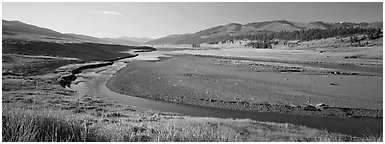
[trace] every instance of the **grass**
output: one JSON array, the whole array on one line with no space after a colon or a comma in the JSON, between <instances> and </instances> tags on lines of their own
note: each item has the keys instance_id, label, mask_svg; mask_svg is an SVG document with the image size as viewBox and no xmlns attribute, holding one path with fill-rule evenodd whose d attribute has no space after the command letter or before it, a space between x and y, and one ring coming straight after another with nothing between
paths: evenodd
<instances>
[{"instance_id":1,"label":"grass","mask_svg":"<svg viewBox=\"0 0 385 144\"><path fill-rule=\"evenodd\" d=\"M137 123L139 124L131 123L121 122L114 124L102 126L105 128L100 128L105 137L109 137L112 141L125 141L136 142L141 141L150 142L214 142L245 141L241 135L235 130L231 128L226 126L222 126L218 124L214 124L202 122L194 122L187 119L178 119L180 120L172 121L174 120L159 122L153 122ZM183 122L186 121L187 123Z\"/></svg>"},{"instance_id":2,"label":"grass","mask_svg":"<svg viewBox=\"0 0 385 144\"><path fill-rule=\"evenodd\" d=\"M3 54L2 56L3 60L2 65L3 63L3 75L6 74L4 70L8 72L9 74L27 76L39 75L44 74L51 73L55 72L55 69L70 64L76 63L80 63L80 61L70 60L58 59L38 58L26 58L22 56L18 55L13 55Z\"/></svg>"},{"instance_id":3,"label":"grass","mask_svg":"<svg viewBox=\"0 0 385 144\"><path fill-rule=\"evenodd\" d=\"M76 121L66 120L64 116L60 116L51 112L37 112L29 110L21 109L14 109L10 110L3 110L2 133L2 141L9 142L71 142L94 141L99 141L98 137L94 137L95 133L95 129L87 129L87 127Z\"/></svg>"},{"instance_id":4,"label":"grass","mask_svg":"<svg viewBox=\"0 0 385 144\"><path fill-rule=\"evenodd\" d=\"M313 142L344 142L348 141L371 142L379 142L383 141L382 136L369 136L361 138L344 135L290 124L282 124L259 122L246 119L241 120L210 118L191 117L179 116L167 116L155 114L151 116L143 117L138 121L129 120L129 116L122 117L122 114L115 115L115 117L96 117L88 115L84 113L76 114L70 111L62 110L32 110L28 108L19 108L9 105L3 105L2 137L2 141L7 142L88 142L97 141L101 142L105 141L114 142L234 142L257 141L292 141L296 142L300 141ZM86 119L96 119L91 122Z\"/></svg>"},{"instance_id":5,"label":"grass","mask_svg":"<svg viewBox=\"0 0 385 144\"><path fill-rule=\"evenodd\" d=\"M137 142L160 141L239 141L235 132L229 128L217 126L212 127L212 125L195 123L185 126L168 124L166 127L148 127L145 125L131 125L134 123L126 123L122 121L110 123L100 123L91 126L86 122L64 117L65 116L74 115L65 111L57 111L38 110L36 111L27 109L13 108L7 106L3 108L3 114L2 141L7 142L77 142L100 141L122 141ZM147 125L153 125L158 123L150 123Z\"/></svg>"},{"instance_id":6,"label":"grass","mask_svg":"<svg viewBox=\"0 0 385 144\"><path fill-rule=\"evenodd\" d=\"M382 135L380 136L365 136L362 141L365 142L383 142L383 136Z\"/></svg>"},{"instance_id":7,"label":"grass","mask_svg":"<svg viewBox=\"0 0 385 144\"><path fill-rule=\"evenodd\" d=\"M163 141L184 142L219 142L229 142L244 141L243 133L225 126L219 124L213 123L202 123L204 124L196 123L191 123L190 125L182 126L173 125L169 125L162 131L156 136L155 140L158 141Z\"/></svg>"}]
</instances>

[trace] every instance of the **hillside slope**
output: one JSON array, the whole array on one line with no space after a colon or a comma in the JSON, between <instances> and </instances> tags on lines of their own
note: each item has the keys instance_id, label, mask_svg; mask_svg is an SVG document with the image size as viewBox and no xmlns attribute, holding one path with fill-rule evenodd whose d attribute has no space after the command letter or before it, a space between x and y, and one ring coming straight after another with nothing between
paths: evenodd
<instances>
[{"instance_id":1,"label":"hillside slope","mask_svg":"<svg viewBox=\"0 0 385 144\"><path fill-rule=\"evenodd\" d=\"M76 42L87 42L107 44L130 45L137 45L142 44L142 43L129 40L128 37L116 38L101 38L84 35L79 34L67 33L62 33L49 29L29 24L24 23L19 21L12 21L2 20L2 26L3 32L2 34L9 37L11 35L12 38L24 39L28 38L29 39L46 41L57 40L55 41ZM146 39L141 39L144 40Z\"/></svg>"},{"instance_id":2,"label":"hillside slope","mask_svg":"<svg viewBox=\"0 0 385 144\"><path fill-rule=\"evenodd\" d=\"M117 38L120 39L131 41L134 42L141 44L145 43L149 41L154 40L149 38L143 37L128 37L125 36Z\"/></svg>"},{"instance_id":3,"label":"hillside slope","mask_svg":"<svg viewBox=\"0 0 385 144\"><path fill-rule=\"evenodd\" d=\"M323 30L327 29L350 28L361 28L365 29L374 28L382 28L382 22L366 23L351 23L347 22L333 23L317 22L305 23L295 22L291 22L284 20L278 20L274 21L257 22L245 24L232 23L218 26L199 31L195 33L191 34L175 35L171 35L150 41L145 44L189 44L212 43L217 43L224 40L233 39L239 37L268 34L280 32L292 32L296 31L316 29Z\"/></svg>"},{"instance_id":4,"label":"hillside slope","mask_svg":"<svg viewBox=\"0 0 385 144\"><path fill-rule=\"evenodd\" d=\"M66 35L56 31L49 29L36 26L28 24L18 21L12 21L2 20L2 29L4 34L4 32L23 33L34 34L38 35L54 37L63 38L74 38L74 37L70 35Z\"/></svg>"},{"instance_id":5,"label":"hillside slope","mask_svg":"<svg viewBox=\"0 0 385 144\"><path fill-rule=\"evenodd\" d=\"M2 47L2 54L12 54L35 55L46 55L51 56L64 57L77 58L84 61L106 60L110 60L125 57L130 55L126 53L120 53L122 52L132 50L144 50L153 51L157 49L150 47L143 47L127 46L106 44L90 43L58 43L35 41L11 40L3 40Z\"/></svg>"},{"instance_id":6,"label":"hillside slope","mask_svg":"<svg viewBox=\"0 0 385 144\"><path fill-rule=\"evenodd\" d=\"M172 44L176 43L181 40L189 38L192 35L190 34L182 34L178 35L171 35L164 37L149 41L144 44L146 44L150 45L161 44Z\"/></svg>"}]
</instances>

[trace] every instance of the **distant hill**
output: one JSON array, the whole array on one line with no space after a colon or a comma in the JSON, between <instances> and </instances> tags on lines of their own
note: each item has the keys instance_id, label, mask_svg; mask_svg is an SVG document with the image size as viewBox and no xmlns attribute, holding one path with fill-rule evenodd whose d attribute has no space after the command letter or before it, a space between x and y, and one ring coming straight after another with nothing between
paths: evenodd
<instances>
[{"instance_id":1,"label":"distant hill","mask_svg":"<svg viewBox=\"0 0 385 144\"><path fill-rule=\"evenodd\" d=\"M69 41L73 40L74 41L79 41L97 43L108 44L129 45L138 45L144 43L142 42L137 42L140 41L145 41L150 39L142 38L137 38L136 41L129 40L129 37L115 38L101 38L89 36L85 35L68 33L66 34L62 33L49 29L36 26L28 24L18 21L12 21L2 20L3 35L4 34L25 34L43 36L48 37L52 37L60 39L64 38L65 39ZM136 38L131 38L134 39Z\"/></svg>"},{"instance_id":2,"label":"distant hill","mask_svg":"<svg viewBox=\"0 0 385 144\"><path fill-rule=\"evenodd\" d=\"M164 37L149 41L144 44L148 44L151 45L156 44L173 44L177 43L181 40L183 40L190 37L192 35L190 34L179 34L177 35L171 35Z\"/></svg>"},{"instance_id":3,"label":"distant hill","mask_svg":"<svg viewBox=\"0 0 385 144\"><path fill-rule=\"evenodd\" d=\"M154 40L149 38L144 37L140 38L136 37L128 37L125 36L117 38L120 39L131 41L134 42L141 44L145 43L149 41Z\"/></svg>"},{"instance_id":4,"label":"distant hill","mask_svg":"<svg viewBox=\"0 0 385 144\"><path fill-rule=\"evenodd\" d=\"M136 42L124 39L118 38L100 38L103 40L108 41L106 42L112 44L127 45L140 45L141 43Z\"/></svg>"},{"instance_id":5,"label":"distant hill","mask_svg":"<svg viewBox=\"0 0 385 144\"><path fill-rule=\"evenodd\" d=\"M225 25L218 26L210 28L191 34L171 35L150 41L145 44L191 44L210 43L214 43L219 42L223 40L230 39L238 37L244 37L250 35L258 35L266 33L269 34L279 32L290 32L303 30L318 29L325 30L323 29L344 28L352 28L356 27L365 28L382 28L382 22L368 23L349 23L347 22L335 23L313 22L309 23L291 22L284 20L278 20L274 21L257 22L245 24L232 23Z\"/></svg>"},{"instance_id":6,"label":"distant hill","mask_svg":"<svg viewBox=\"0 0 385 144\"><path fill-rule=\"evenodd\" d=\"M61 38L74 38L74 37L57 32L53 30L36 26L28 24L18 21L12 21L2 20L2 27L3 33L5 32L22 33L33 34L37 35L54 37Z\"/></svg>"},{"instance_id":7,"label":"distant hill","mask_svg":"<svg viewBox=\"0 0 385 144\"><path fill-rule=\"evenodd\" d=\"M77 39L80 39L85 41L86 42L102 43L109 43L107 42L109 41L105 40L95 37L85 35L77 34L68 33L65 35L69 35Z\"/></svg>"},{"instance_id":8,"label":"distant hill","mask_svg":"<svg viewBox=\"0 0 385 144\"><path fill-rule=\"evenodd\" d=\"M107 44L111 44L128 45L138 45L143 44L138 42L128 40L121 38L101 38L89 36L85 35L77 34L68 33L67 35L69 35L78 39L85 40L83 41L89 42L100 43Z\"/></svg>"}]
</instances>

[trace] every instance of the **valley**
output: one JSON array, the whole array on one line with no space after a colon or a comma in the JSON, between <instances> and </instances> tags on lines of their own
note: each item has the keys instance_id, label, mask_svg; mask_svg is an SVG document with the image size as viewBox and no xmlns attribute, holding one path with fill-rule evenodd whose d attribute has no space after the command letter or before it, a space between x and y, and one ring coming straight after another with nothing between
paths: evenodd
<instances>
[{"instance_id":1,"label":"valley","mask_svg":"<svg viewBox=\"0 0 385 144\"><path fill-rule=\"evenodd\" d=\"M2 48L2 93L3 141L112 141L116 142L129 141L159 142L170 141L310 141L382 141L383 99L383 52L382 37L373 39L365 38L356 44L349 41L352 36L363 37L367 34L359 32L351 36L338 36L299 42L292 45L284 44L288 40L281 40L270 48L266 49L234 43L217 43L217 41L230 41L222 38L222 34L235 33L239 30L243 35L248 28L257 34L262 31L279 32L286 29L292 32L314 28L326 29L338 26L318 23L304 24L285 21L269 21L264 23L238 24L230 24L201 31L194 34L176 35L166 39L172 43L158 42L163 40L136 39L147 45L134 45L126 41L101 39L82 35L65 34L42 28L38 28L19 22L16 26L9 22L3 20L3 28L5 22L7 31L3 31ZM48 129L55 132L51 134L32 136L18 136L13 133L22 133L28 135ZM375 23L360 24L362 29L376 27ZM26 127L14 131L18 127ZM347 23L348 26L357 24Z\"/></svg>"}]
</instances>

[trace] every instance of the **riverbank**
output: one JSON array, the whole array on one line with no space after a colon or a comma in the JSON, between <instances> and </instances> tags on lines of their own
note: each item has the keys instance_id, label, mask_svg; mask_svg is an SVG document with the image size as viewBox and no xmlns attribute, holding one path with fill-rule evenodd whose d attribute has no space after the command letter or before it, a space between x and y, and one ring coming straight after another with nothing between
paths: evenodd
<instances>
[{"instance_id":1,"label":"riverbank","mask_svg":"<svg viewBox=\"0 0 385 144\"><path fill-rule=\"evenodd\" d=\"M162 61L153 62L143 61L136 61L128 63L126 67L115 74L107 84L107 87L113 91L128 95L171 102L228 109L263 112L278 112L286 114L342 118L354 118L363 117L382 118L382 80L378 77L373 76L341 75L330 74L328 69L322 69L311 67L306 67L287 65L282 64L278 66L270 63L257 62L205 57L185 56L176 56ZM290 73L293 68L296 72ZM359 81L360 85L356 85Z\"/></svg>"},{"instance_id":2,"label":"riverbank","mask_svg":"<svg viewBox=\"0 0 385 144\"><path fill-rule=\"evenodd\" d=\"M70 87L71 83L77 79L76 73L77 74L78 74L82 72L82 70L85 70L95 68L102 67L114 64L114 61L119 61L117 60L132 58L137 56L140 54L128 54L130 55L123 58L118 58L114 60L100 61L96 61L87 63L77 64L73 64L64 66L57 69L55 71L59 76L57 80L59 84L63 87Z\"/></svg>"}]
</instances>

